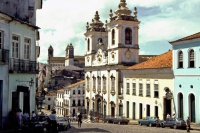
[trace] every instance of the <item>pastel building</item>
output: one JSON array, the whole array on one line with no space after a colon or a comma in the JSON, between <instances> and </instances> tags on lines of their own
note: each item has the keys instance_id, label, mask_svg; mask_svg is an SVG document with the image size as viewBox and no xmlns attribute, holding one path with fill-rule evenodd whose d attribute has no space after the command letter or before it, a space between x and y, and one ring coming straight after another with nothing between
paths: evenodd
<instances>
[{"instance_id":1,"label":"pastel building","mask_svg":"<svg viewBox=\"0 0 200 133\"><path fill-rule=\"evenodd\" d=\"M182 118L186 120L189 115L191 119L191 122L200 123L200 108L199 110L200 102L200 67L200 32L180 39L170 42L173 46L173 57L174 85L174 93L175 103L177 110L177 116Z\"/></svg>"},{"instance_id":2,"label":"pastel building","mask_svg":"<svg viewBox=\"0 0 200 133\"><path fill-rule=\"evenodd\" d=\"M174 112L174 104L173 99L167 99L166 96L166 90L171 90L169 91L173 92L173 82L172 59L172 51L169 51L165 53L152 58L146 61L132 66L122 71L123 73L123 94L124 100L123 107L124 105L123 116L124 116L131 119L141 119L147 116L159 116L160 119L165 119L168 112L171 116Z\"/></svg>"}]
</instances>

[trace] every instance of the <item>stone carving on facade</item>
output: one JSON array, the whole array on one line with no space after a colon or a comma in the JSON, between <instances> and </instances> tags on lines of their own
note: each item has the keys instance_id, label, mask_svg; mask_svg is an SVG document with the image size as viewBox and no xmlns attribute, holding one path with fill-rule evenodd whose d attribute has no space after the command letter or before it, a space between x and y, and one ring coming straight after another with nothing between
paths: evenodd
<instances>
[{"instance_id":1,"label":"stone carving on facade","mask_svg":"<svg viewBox=\"0 0 200 133\"><path fill-rule=\"evenodd\" d=\"M108 61L107 60L106 51L101 50L103 49L98 49L97 53L95 54L94 59L92 64L95 65L106 65Z\"/></svg>"},{"instance_id":2,"label":"stone carving on facade","mask_svg":"<svg viewBox=\"0 0 200 133\"><path fill-rule=\"evenodd\" d=\"M110 102L111 106L111 107L115 107L116 106L114 102L112 101Z\"/></svg>"},{"instance_id":3,"label":"stone carving on facade","mask_svg":"<svg viewBox=\"0 0 200 133\"><path fill-rule=\"evenodd\" d=\"M115 94L115 76L114 78L113 74L110 76L111 80L111 92L110 92L113 97Z\"/></svg>"},{"instance_id":4,"label":"stone carving on facade","mask_svg":"<svg viewBox=\"0 0 200 133\"><path fill-rule=\"evenodd\" d=\"M115 56L116 54L112 49L111 54L111 58L114 62L115 59Z\"/></svg>"},{"instance_id":5,"label":"stone carving on facade","mask_svg":"<svg viewBox=\"0 0 200 133\"><path fill-rule=\"evenodd\" d=\"M120 100L119 105L122 105L123 106L122 100Z\"/></svg>"},{"instance_id":6,"label":"stone carving on facade","mask_svg":"<svg viewBox=\"0 0 200 133\"><path fill-rule=\"evenodd\" d=\"M102 76L103 82L103 86L102 93L105 95L107 93L106 88L106 79L105 75Z\"/></svg>"},{"instance_id":7,"label":"stone carving on facade","mask_svg":"<svg viewBox=\"0 0 200 133\"><path fill-rule=\"evenodd\" d=\"M101 92L101 78L102 77L98 76L97 77L98 81L97 79L98 84L98 88L97 91L99 95Z\"/></svg>"},{"instance_id":8,"label":"stone carving on facade","mask_svg":"<svg viewBox=\"0 0 200 133\"><path fill-rule=\"evenodd\" d=\"M93 78L92 76L93 80L93 92L96 93L96 78L93 74Z\"/></svg>"},{"instance_id":9,"label":"stone carving on facade","mask_svg":"<svg viewBox=\"0 0 200 133\"><path fill-rule=\"evenodd\" d=\"M88 75L86 77L87 86L86 91L89 92L90 90L89 83L90 85L90 79Z\"/></svg>"}]
</instances>

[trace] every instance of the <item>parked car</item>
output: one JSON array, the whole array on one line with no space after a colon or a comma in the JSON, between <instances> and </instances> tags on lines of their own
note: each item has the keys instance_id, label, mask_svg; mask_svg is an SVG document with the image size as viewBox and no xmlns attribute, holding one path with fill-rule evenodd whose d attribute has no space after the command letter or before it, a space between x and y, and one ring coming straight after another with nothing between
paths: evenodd
<instances>
[{"instance_id":1,"label":"parked car","mask_svg":"<svg viewBox=\"0 0 200 133\"><path fill-rule=\"evenodd\" d=\"M123 124L128 124L129 123L129 119L126 118L121 116L116 116L113 120L113 124L117 123L120 124L125 123Z\"/></svg>"},{"instance_id":2,"label":"parked car","mask_svg":"<svg viewBox=\"0 0 200 133\"><path fill-rule=\"evenodd\" d=\"M113 123L113 121L114 117L112 116L106 116L103 120L104 123L107 123L105 122L109 123Z\"/></svg>"},{"instance_id":3,"label":"parked car","mask_svg":"<svg viewBox=\"0 0 200 133\"><path fill-rule=\"evenodd\" d=\"M45 115L40 115L38 116L37 116L29 121L23 124L22 129L23 131L30 132L28 131L33 132L41 132L43 133L48 132L49 128L48 124L49 122L49 117Z\"/></svg>"},{"instance_id":4,"label":"parked car","mask_svg":"<svg viewBox=\"0 0 200 133\"><path fill-rule=\"evenodd\" d=\"M57 127L58 131L64 131L70 128L69 122L68 119L67 119L63 117L57 117Z\"/></svg>"},{"instance_id":5,"label":"parked car","mask_svg":"<svg viewBox=\"0 0 200 133\"><path fill-rule=\"evenodd\" d=\"M182 128L186 129L186 122L181 118L171 118L167 119L167 120L162 122L161 125L161 127L165 128L163 127L168 127L176 129L178 128Z\"/></svg>"},{"instance_id":6,"label":"parked car","mask_svg":"<svg viewBox=\"0 0 200 133\"><path fill-rule=\"evenodd\" d=\"M143 119L138 120L138 123L141 127L142 125L146 125L150 127L151 127L156 125L156 117L146 116L148 117L146 117ZM163 123L163 120L159 120L159 125L162 121Z\"/></svg>"}]
</instances>

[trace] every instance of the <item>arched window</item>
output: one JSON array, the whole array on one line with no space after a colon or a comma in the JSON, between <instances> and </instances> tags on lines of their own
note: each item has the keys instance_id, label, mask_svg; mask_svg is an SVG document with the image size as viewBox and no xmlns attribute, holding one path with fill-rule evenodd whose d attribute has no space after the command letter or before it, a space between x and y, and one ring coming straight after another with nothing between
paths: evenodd
<instances>
[{"instance_id":1,"label":"arched window","mask_svg":"<svg viewBox=\"0 0 200 133\"><path fill-rule=\"evenodd\" d=\"M90 40L88 38L87 43L87 50L90 51Z\"/></svg>"},{"instance_id":2,"label":"arched window","mask_svg":"<svg viewBox=\"0 0 200 133\"><path fill-rule=\"evenodd\" d=\"M78 90L78 94L80 94L80 90Z\"/></svg>"},{"instance_id":3,"label":"arched window","mask_svg":"<svg viewBox=\"0 0 200 133\"><path fill-rule=\"evenodd\" d=\"M192 48L189 52L189 66L190 68L194 68L195 65L194 60L194 50Z\"/></svg>"},{"instance_id":4,"label":"arched window","mask_svg":"<svg viewBox=\"0 0 200 133\"><path fill-rule=\"evenodd\" d=\"M131 45L132 43L132 30L130 28L126 28L125 31L125 44Z\"/></svg>"},{"instance_id":5,"label":"arched window","mask_svg":"<svg viewBox=\"0 0 200 133\"><path fill-rule=\"evenodd\" d=\"M73 90L73 94L75 94L75 90Z\"/></svg>"},{"instance_id":6,"label":"arched window","mask_svg":"<svg viewBox=\"0 0 200 133\"><path fill-rule=\"evenodd\" d=\"M115 43L115 30L113 28L112 33L112 45L116 44Z\"/></svg>"},{"instance_id":7,"label":"arched window","mask_svg":"<svg viewBox=\"0 0 200 133\"><path fill-rule=\"evenodd\" d=\"M183 68L183 53L184 52L180 51L178 53L178 68Z\"/></svg>"}]
</instances>

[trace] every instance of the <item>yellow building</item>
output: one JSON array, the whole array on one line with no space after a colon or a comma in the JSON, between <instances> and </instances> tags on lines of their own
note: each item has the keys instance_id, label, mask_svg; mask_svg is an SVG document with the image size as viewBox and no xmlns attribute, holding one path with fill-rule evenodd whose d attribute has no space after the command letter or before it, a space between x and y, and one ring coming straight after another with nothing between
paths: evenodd
<instances>
[{"instance_id":1,"label":"yellow building","mask_svg":"<svg viewBox=\"0 0 200 133\"><path fill-rule=\"evenodd\" d=\"M135 65L130 67L125 70L122 71L124 76L123 79L123 96L124 104L123 113L127 118L134 119L142 119L143 117L150 116L159 116L160 119L165 119L165 118L168 112L171 116L174 112L174 104L173 99L168 100L165 95L166 94L166 90L169 89L173 92L174 88L173 87L173 82L172 59L172 51L168 51L168 52L152 58L144 62Z\"/></svg>"}]
</instances>

